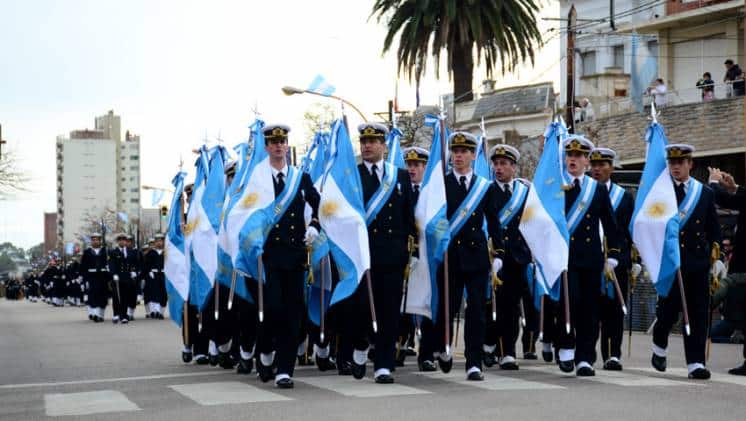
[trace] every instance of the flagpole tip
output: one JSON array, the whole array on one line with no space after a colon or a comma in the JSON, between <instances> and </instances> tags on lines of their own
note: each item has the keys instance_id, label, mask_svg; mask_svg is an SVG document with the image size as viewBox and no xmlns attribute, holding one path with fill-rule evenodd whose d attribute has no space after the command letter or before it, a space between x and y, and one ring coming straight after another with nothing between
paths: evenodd
<instances>
[{"instance_id":1,"label":"flagpole tip","mask_svg":"<svg viewBox=\"0 0 746 421\"><path fill-rule=\"evenodd\" d=\"M622 306L622 310L624 315L626 316L628 314L628 310L626 305L624 306Z\"/></svg>"},{"instance_id":2,"label":"flagpole tip","mask_svg":"<svg viewBox=\"0 0 746 421\"><path fill-rule=\"evenodd\" d=\"M686 324L685 327L685 331L687 336L690 336L691 334L691 329L689 324Z\"/></svg>"},{"instance_id":3,"label":"flagpole tip","mask_svg":"<svg viewBox=\"0 0 746 421\"><path fill-rule=\"evenodd\" d=\"M372 322L373 332L376 333L378 332L377 326L377 322L375 321Z\"/></svg>"},{"instance_id":4,"label":"flagpole tip","mask_svg":"<svg viewBox=\"0 0 746 421\"><path fill-rule=\"evenodd\" d=\"M320 335L320 342L323 343L325 338L325 336L323 332L321 332Z\"/></svg>"},{"instance_id":5,"label":"flagpole tip","mask_svg":"<svg viewBox=\"0 0 746 421\"><path fill-rule=\"evenodd\" d=\"M259 322L262 323L264 318L264 314L263 311L260 311L258 314Z\"/></svg>"},{"instance_id":6,"label":"flagpole tip","mask_svg":"<svg viewBox=\"0 0 746 421\"><path fill-rule=\"evenodd\" d=\"M566 323L565 326L567 335L568 334L570 334L571 330L570 323Z\"/></svg>"}]
</instances>

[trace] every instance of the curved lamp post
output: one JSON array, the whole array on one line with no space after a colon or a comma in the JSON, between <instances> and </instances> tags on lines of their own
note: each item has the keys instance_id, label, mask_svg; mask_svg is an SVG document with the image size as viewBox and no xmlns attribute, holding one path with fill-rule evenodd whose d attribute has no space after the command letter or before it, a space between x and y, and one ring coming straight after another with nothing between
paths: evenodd
<instances>
[{"instance_id":1,"label":"curved lamp post","mask_svg":"<svg viewBox=\"0 0 746 421\"><path fill-rule=\"evenodd\" d=\"M343 103L348 105L360 115L364 122L369 122L365 116L355 105L344 99L340 97L333 95L325 95L312 91L289 86L282 87L282 91L285 95L290 96L298 94L302 94L306 93L310 94L338 100Z\"/></svg>"}]
</instances>

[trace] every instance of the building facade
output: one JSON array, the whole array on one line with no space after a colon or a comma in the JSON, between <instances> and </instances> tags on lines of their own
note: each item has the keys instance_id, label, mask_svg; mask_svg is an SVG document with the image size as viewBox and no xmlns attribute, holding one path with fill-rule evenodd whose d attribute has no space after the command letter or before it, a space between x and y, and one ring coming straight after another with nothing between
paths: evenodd
<instances>
[{"instance_id":1,"label":"building facade","mask_svg":"<svg viewBox=\"0 0 746 421\"><path fill-rule=\"evenodd\" d=\"M106 114L95 118L95 129L73 130L66 136L58 136L56 144L57 166L57 246L64 243L80 241L85 237L86 229L109 212L125 212L129 218L138 218L140 210L140 166L139 137L128 132L123 140L121 133L121 118L110 111Z\"/></svg>"}]
</instances>

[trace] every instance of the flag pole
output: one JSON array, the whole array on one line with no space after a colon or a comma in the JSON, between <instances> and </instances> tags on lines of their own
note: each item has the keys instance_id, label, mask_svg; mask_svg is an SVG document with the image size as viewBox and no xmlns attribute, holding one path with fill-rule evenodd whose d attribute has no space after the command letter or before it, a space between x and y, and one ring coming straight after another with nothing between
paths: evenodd
<instances>
[{"instance_id":1,"label":"flag pole","mask_svg":"<svg viewBox=\"0 0 746 421\"><path fill-rule=\"evenodd\" d=\"M232 309L232 305L235 293L236 282L237 274L235 269L232 270L231 280L231 284L228 297L227 308L229 311Z\"/></svg>"},{"instance_id":2,"label":"flag pole","mask_svg":"<svg viewBox=\"0 0 746 421\"><path fill-rule=\"evenodd\" d=\"M564 304L565 326L566 334L570 334L571 328L570 317L570 313L569 292L568 281L567 270L562 272L562 287L564 291Z\"/></svg>"},{"instance_id":3,"label":"flag pole","mask_svg":"<svg viewBox=\"0 0 746 421\"><path fill-rule=\"evenodd\" d=\"M543 342L544 336L543 338L544 330L544 321L545 305L544 300L545 296L543 294L540 300L540 305L539 326L539 333L538 337L539 341Z\"/></svg>"},{"instance_id":4,"label":"flag pole","mask_svg":"<svg viewBox=\"0 0 746 421\"><path fill-rule=\"evenodd\" d=\"M683 317L685 333L688 337L691 333L690 322L689 318L688 309L681 271L680 269L677 269L676 276L679 289L680 293L682 313Z\"/></svg>"},{"instance_id":5,"label":"flag pole","mask_svg":"<svg viewBox=\"0 0 746 421\"><path fill-rule=\"evenodd\" d=\"M258 255L258 272L257 289L258 293L257 295L258 315L258 319L261 324L264 318L264 311L263 288L263 283L264 273L263 260L262 255Z\"/></svg>"},{"instance_id":6,"label":"flag pole","mask_svg":"<svg viewBox=\"0 0 746 421\"><path fill-rule=\"evenodd\" d=\"M328 279L327 278L326 268L330 265L329 258L328 256L321 260L321 274L320 297L320 334L319 338L321 343L323 344L325 337L325 318L324 305L325 285ZM309 270L313 270L310 267Z\"/></svg>"},{"instance_id":7,"label":"flag pole","mask_svg":"<svg viewBox=\"0 0 746 421\"><path fill-rule=\"evenodd\" d=\"M444 283L443 287L444 307L445 333L444 341L445 343L445 352L447 357L451 356L450 349L450 329L451 325L450 314L449 274L449 254L447 248L444 253L443 268L443 275ZM442 165L444 180L446 175L446 152L445 123L445 114L444 105L441 105L439 122L440 128L441 160L441 167Z\"/></svg>"}]
</instances>

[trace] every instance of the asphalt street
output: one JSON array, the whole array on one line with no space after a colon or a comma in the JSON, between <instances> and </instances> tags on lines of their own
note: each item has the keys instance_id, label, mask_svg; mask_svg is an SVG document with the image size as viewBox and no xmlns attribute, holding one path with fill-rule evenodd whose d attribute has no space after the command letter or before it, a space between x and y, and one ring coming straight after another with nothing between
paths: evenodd
<instances>
[{"instance_id":1,"label":"asphalt street","mask_svg":"<svg viewBox=\"0 0 746 421\"><path fill-rule=\"evenodd\" d=\"M509 373L492 367L485 372L485 382L465 382L463 359L457 358L452 373L417 373L414 357L395 372L395 385L378 385L372 382L370 363L367 378L360 382L331 372L321 373L314 367L301 367L295 372L296 389L276 390L271 383L263 384L253 375L240 376L229 370L180 362L180 332L171 321L146 320L139 306L136 321L126 326L89 322L84 308L54 308L42 303L16 302L1 299L0 304L0 420L94 419L99 420L298 420L459 420L463 419L558 420L743 420L746 413L746 377L729 376L726 370L742 362L741 345L714 344L708 366L713 372L713 380L706 382L687 380L681 336L672 336L667 373L653 372L650 366L650 336L634 334L631 358L624 357L625 370L620 373L604 372L597 363L597 377L583 379L561 373L555 364L518 360L521 370Z\"/></svg>"}]
</instances>

